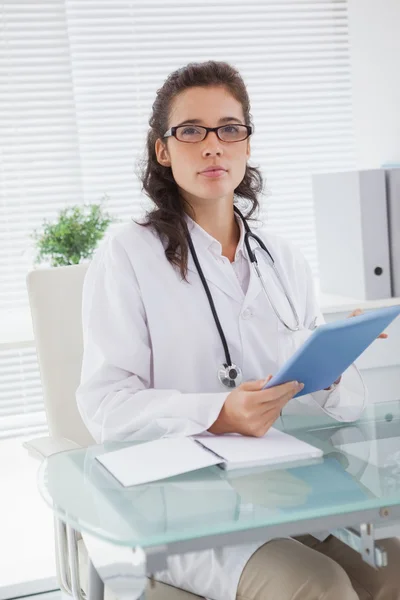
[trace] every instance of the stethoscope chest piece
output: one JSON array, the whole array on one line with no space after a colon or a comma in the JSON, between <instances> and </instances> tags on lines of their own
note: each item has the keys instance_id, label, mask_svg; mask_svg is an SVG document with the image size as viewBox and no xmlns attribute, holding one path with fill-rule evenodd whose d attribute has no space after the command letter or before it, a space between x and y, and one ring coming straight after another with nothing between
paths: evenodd
<instances>
[{"instance_id":1,"label":"stethoscope chest piece","mask_svg":"<svg viewBox=\"0 0 400 600\"><path fill-rule=\"evenodd\" d=\"M218 370L218 377L220 382L225 386L231 388L237 387L242 383L243 379L242 372L240 368L234 364L227 365L225 362Z\"/></svg>"}]
</instances>

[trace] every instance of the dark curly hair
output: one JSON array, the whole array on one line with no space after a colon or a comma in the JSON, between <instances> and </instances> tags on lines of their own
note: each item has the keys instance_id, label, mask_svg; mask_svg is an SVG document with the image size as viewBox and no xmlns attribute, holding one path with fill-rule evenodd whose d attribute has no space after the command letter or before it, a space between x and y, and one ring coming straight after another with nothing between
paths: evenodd
<instances>
[{"instance_id":1,"label":"dark curly hair","mask_svg":"<svg viewBox=\"0 0 400 600\"><path fill-rule=\"evenodd\" d=\"M156 205L147 214L142 226L151 226L166 243L165 253L169 262L179 268L182 278L186 280L188 256L187 227L184 212L191 213L191 207L187 204L185 212L184 205L185 201L180 195L170 167L161 166L156 158L155 143L158 138L162 139L168 128L168 121L172 100L181 92L192 87L221 86L227 88L235 99L241 103L246 124L251 126L250 102L244 81L238 71L226 62L209 61L200 63L191 63L171 73L158 91L152 107L146 144L147 154L143 169L140 175L143 190ZM263 179L259 170L247 164L243 179L234 191L236 196L245 200L244 214L248 218L259 209L258 195L263 189Z\"/></svg>"}]
</instances>

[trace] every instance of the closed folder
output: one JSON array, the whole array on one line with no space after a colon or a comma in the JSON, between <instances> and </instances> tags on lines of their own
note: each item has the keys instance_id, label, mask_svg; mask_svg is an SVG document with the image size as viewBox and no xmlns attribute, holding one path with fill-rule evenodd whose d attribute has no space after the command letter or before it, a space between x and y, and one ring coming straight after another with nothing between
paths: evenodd
<instances>
[{"instance_id":1,"label":"closed folder","mask_svg":"<svg viewBox=\"0 0 400 600\"><path fill-rule=\"evenodd\" d=\"M385 173L383 169L372 169L331 173L315 174L312 179L321 292L366 300L386 299L391 297L391 285L389 243Z\"/></svg>"}]
</instances>

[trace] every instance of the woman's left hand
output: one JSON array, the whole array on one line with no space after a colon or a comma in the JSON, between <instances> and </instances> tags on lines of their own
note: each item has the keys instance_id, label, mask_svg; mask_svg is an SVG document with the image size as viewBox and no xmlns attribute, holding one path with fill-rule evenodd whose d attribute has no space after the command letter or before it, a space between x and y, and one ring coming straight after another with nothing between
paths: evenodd
<instances>
[{"instance_id":1,"label":"woman's left hand","mask_svg":"<svg viewBox=\"0 0 400 600\"><path fill-rule=\"evenodd\" d=\"M350 315L349 314L347 318L350 318L359 316L364 313L363 312L362 309L358 308L357 307ZM384 333L382 333L376 338L379 339L384 339L388 338L388 334ZM339 382L340 384L341 376L333 383L337 385ZM326 388L327 391L331 389L332 388Z\"/></svg>"}]
</instances>

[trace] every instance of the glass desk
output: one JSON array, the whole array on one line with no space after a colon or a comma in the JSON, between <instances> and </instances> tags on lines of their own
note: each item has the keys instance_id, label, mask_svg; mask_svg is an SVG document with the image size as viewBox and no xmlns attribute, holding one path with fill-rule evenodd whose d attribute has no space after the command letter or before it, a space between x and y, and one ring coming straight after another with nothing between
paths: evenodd
<instances>
[{"instance_id":1,"label":"glass desk","mask_svg":"<svg viewBox=\"0 0 400 600\"><path fill-rule=\"evenodd\" d=\"M358 422L350 424L341 424L325 415L316 417L287 416L276 422L277 427L322 449L325 457L303 464L296 463L225 472L216 466L149 484L125 488L95 459L97 455L129 444L111 443L56 454L45 460L39 469L39 487L43 497L61 521L91 539L125 549L140 548L146 553L147 572L152 573L165 567L167 556L214 547L267 540L276 537L330 531L360 551L368 562L379 566L385 559L373 541L400 534L400 401L370 406Z\"/></svg>"}]
</instances>

